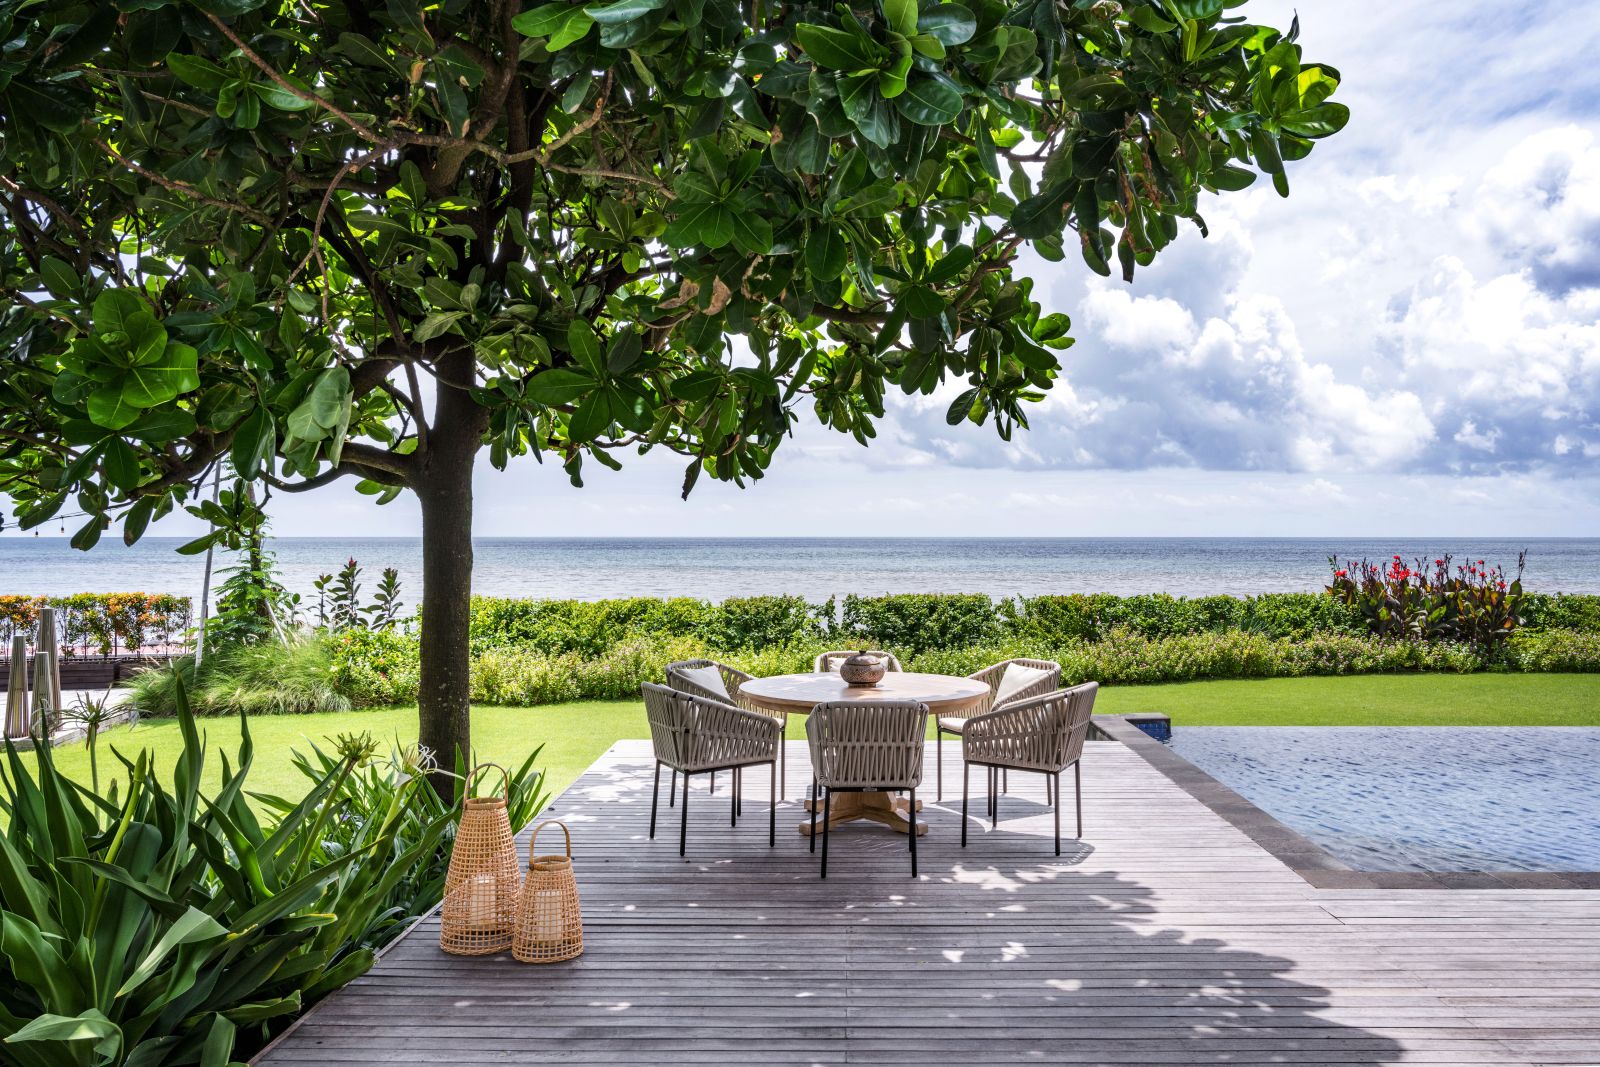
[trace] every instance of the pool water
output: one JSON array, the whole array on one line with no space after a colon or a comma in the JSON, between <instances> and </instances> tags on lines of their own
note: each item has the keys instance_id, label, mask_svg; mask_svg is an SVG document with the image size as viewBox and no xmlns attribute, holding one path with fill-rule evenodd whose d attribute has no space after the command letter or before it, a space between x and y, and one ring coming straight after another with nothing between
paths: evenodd
<instances>
[{"instance_id":1,"label":"pool water","mask_svg":"<svg viewBox=\"0 0 1600 1067\"><path fill-rule=\"evenodd\" d=\"M1174 727L1169 744L1176 752L1355 869L1373 871L1600 871L1600 728L1553 728L1183 727Z\"/></svg>"}]
</instances>

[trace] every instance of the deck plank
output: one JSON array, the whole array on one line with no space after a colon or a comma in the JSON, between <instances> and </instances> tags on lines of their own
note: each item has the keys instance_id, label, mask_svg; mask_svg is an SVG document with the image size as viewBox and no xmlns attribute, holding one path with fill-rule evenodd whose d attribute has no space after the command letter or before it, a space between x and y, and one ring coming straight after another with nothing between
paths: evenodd
<instances>
[{"instance_id":1,"label":"deck plank","mask_svg":"<svg viewBox=\"0 0 1600 1067\"><path fill-rule=\"evenodd\" d=\"M1118 741L1090 742L1084 762L1084 837L1053 856L1040 778L1013 774L998 830L974 818L968 848L960 849L959 757L948 751L944 803L934 801L930 763L923 816L931 832L919 841L920 880L911 881L905 838L870 823L835 830L826 883L795 827L803 815L793 798L780 806L778 847L767 848L765 773L746 773L744 816L730 829L726 775L710 797L701 778L691 796L688 860L676 856L677 809L662 804L658 839L647 841L651 760L645 742L619 742L549 809L572 827L585 919L586 955L571 963L535 969L504 959L458 959L438 950L436 916L423 920L366 975L315 1008L255 1062L263 1067L315 1064L1003 1064L1536 1064L1600 1062L1600 891L1535 889L1318 889ZM790 795L807 775L804 745L790 744Z\"/></svg>"}]
</instances>

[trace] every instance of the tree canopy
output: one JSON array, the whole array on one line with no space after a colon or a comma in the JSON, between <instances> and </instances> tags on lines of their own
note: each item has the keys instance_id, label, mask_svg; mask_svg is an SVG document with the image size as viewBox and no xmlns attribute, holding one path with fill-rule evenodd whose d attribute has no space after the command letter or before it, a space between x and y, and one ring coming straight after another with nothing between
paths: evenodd
<instances>
[{"instance_id":1,"label":"tree canopy","mask_svg":"<svg viewBox=\"0 0 1600 1067\"><path fill-rule=\"evenodd\" d=\"M614 468L626 454L666 448L685 457L684 493L703 475L742 483L761 476L802 410L865 443L891 389L926 394L948 379L965 382L948 415L1011 433L1056 377L1071 336L1065 309L1043 308L1015 267L1021 249L1130 278L1201 216L1205 194L1245 189L1262 171L1286 195L1285 167L1347 121L1334 69L1304 60L1295 36L1232 16L1243 0L863 0L855 5L722 0L557 0L525 9L510 0L118 0L117 4L0 0L0 485L25 528L76 513L74 543L87 549L117 520L130 543L160 516L185 505L222 528L239 519L194 491L223 460L240 480L301 492L349 475L381 502L412 488L428 510L484 446L496 467L524 453L559 460L575 483L590 460Z\"/></svg>"}]
</instances>

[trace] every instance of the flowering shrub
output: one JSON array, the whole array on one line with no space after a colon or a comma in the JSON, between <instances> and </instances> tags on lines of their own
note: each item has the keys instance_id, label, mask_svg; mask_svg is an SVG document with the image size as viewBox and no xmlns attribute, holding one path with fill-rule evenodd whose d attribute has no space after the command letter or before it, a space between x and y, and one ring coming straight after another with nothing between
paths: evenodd
<instances>
[{"instance_id":1,"label":"flowering shrub","mask_svg":"<svg viewBox=\"0 0 1600 1067\"><path fill-rule=\"evenodd\" d=\"M1519 623L1523 592L1520 579L1527 559L1525 552L1519 557L1516 575L1509 579L1503 567L1479 560L1453 566L1449 555L1434 559L1431 567L1419 559L1409 566L1397 554L1387 563L1348 562L1341 568L1336 557L1328 557L1333 576L1327 592L1360 612L1370 631L1381 637L1414 641L1458 641L1488 653L1504 642Z\"/></svg>"},{"instance_id":2,"label":"flowering shrub","mask_svg":"<svg viewBox=\"0 0 1600 1067\"><path fill-rule=\"evenodd\" d=\"M169 648L184 641L191 622L191 603L188 597L137 592L84 593L61 597L23 596L0 596L0 641L9 646L12 635L23 634L32 644L41 607L56 607L62 655L94 653L105 657L118 652L136 652L150 647Z\"/></svg>"}]
</instances>

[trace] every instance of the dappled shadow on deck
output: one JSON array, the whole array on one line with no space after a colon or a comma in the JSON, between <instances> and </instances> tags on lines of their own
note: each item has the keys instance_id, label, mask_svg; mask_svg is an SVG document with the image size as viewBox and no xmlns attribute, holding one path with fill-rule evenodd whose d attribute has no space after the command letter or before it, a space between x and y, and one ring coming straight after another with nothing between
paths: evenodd
<instances>
[{"instance_id":1,"label":"dappled shadow on deck","mask_svg":"<svg viewBox=\"0 0 1600 1067\"><path fill-rule=\"evenodd\" d=\"M1393 1063L1403 1055L1389 1029L1451 1014L1431 998L1335 1001L1317 976L1344 973L1337 944L1318 941L1344 928L1310 900L1308 886L1225 824L1128 762L1120 744L1090 744L1085 766L1085 838L1054 856L1040 778L1013 776L998 830L974 818L969 847L960 848L959 793L938 805L927 790L919 879L910 879L905 837L868 822L835 829L827 882L795 827L804 815L792 796L779 808L777 848L766 846L768 780L763 770L746 772L743 817L730 828L726 775L712 797L698 778L691 797L688 858L677 857L677 811L662 801L657 839L647 840L651 765L646 748L623 742L559 799L552 812L571 826L585 914L587 953L574 963L536 969L503 959L463 960L441 954L432 921L398 944L370 975L328 1000L260 1063L1024 1063L1187 1064L1224 1063ZM790 748L790 794L808 780L801 745ZM1071 834L1071 786L1061 822ZM952 758L945 781L959 783L959 764Z\"/></svg>"}]
</instances>

